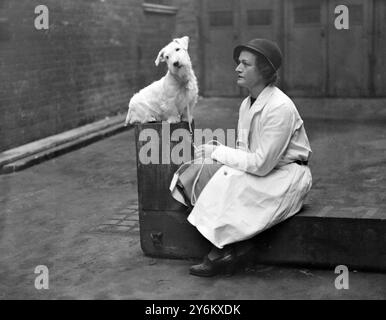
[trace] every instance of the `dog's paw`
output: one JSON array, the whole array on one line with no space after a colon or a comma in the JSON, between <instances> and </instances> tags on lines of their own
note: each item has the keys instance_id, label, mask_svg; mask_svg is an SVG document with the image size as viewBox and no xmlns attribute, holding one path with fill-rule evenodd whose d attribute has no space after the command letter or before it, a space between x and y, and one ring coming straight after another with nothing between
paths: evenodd
<instances>
[{"instance_id":1,"label":"dog's paw","mask_svg":"<svg viewBox=\"0 0 386 320\"><path fill-rule=\"evenodd\" d=\"M134 117L130 116L130 117L128 116L125 121L125 126L131 125L136 122L138 122Z\"/></svg>"},{"instance_id":2,"label":"dog's paw","mask_svg":"<svg viewBox=\"0 0 386 320\"><path fill-rule=\"evenodd\" d=\"M156 117L152 116L149 116L145 119L147 120L143 122L146 123L148 123L157 122L157 121Z\"/></svg>"},{"instance_id":3,"label":"dog's paw","mask_svg":"<svg viewBox=\"0 0 386 320\"><path fill-rule=\"evenodd\" d=\"M134 124L139 123L143 123L139 117L135 115L132 114L126 118L125 122L125 126L133 125Z\"/></svg>"},{"instance_id":4,"label":"dog's paw","mask_svg":"<svg viewBox=\"0 0 386 320\"><path fill-rule=\"evenodd\" d=\"M166 121L169 123L176 123L181 122L181 117L179 116L170 116Z\"/></svg>"},{"instance_id":5,"label":"dog's paw","mask_svg":"<svg viewBox=\"0 0 386 320\"><path fill-rule=\"evenodd\" d=\"M190 122L190 119L189 119L187 114L183 114L181 117L181 121L188 122Z\"/></svg>"}]
</instances>

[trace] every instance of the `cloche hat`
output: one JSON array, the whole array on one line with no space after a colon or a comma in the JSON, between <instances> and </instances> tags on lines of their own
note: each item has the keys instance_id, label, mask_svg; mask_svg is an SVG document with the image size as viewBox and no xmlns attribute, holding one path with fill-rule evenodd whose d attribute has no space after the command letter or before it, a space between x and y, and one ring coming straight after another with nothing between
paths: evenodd
<instances>
[{"instance_id":1,"label":"cloche hat","mask_svg":"<svg viewBox=\"0 0 386 320\"><path fill-rule=\"evenodd\" d=\"M235 48L233 52L233 57L237 64L238 62L239 56L242 50L252 51L254 53L260 53L266 58L276 72L280 68L282 60L282 54L280 49L276 43L272 41L265 39L254 39L249 41L249 42L245 44L239 45Z\"/></svg>"}]
</instances>

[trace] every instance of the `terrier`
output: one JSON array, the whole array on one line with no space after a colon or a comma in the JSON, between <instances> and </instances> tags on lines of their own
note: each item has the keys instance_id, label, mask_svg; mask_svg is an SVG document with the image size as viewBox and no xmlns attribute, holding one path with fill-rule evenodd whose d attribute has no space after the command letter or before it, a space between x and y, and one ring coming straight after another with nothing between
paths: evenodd
<instances>
[{"instance_id":1,"label":"terrier","mask_svg":"<svg viewBox=\"0 0 386 320\"><path fill-rule=\"evenodd\" d=\"M159 80L142 89L131 98L127 115L125 125L132 124L136 122L144 123L158 121L166 121L169 123L175 123L183 121L188 121L191 125L193 110L197 102L198 94L198 89L197 80L193 70L188 51L189 36L183 36L185 37L174 39L159 52L154 64L158 66L160 62L166 62L168 69L166 75Z\"/></svg>"}]
</instances>

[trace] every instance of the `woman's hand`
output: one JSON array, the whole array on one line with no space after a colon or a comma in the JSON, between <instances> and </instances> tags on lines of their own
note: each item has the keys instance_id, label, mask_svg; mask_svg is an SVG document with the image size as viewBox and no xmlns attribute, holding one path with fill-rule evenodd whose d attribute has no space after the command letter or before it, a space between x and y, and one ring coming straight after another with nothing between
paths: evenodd
<instances>
[{"instance_id":1,"label":"woman's hand","mask_svg":"<svg viewBox=\"0 0 386 320\"><path fill-rule=\"evenodd\" d=\"M199 145L195 150L195 158L201 158L199 157L206 158L210 158L212 153L216 148L217 147L216 145L208 144L202 144L204 145Z\"/></svg>"}]
</instances>

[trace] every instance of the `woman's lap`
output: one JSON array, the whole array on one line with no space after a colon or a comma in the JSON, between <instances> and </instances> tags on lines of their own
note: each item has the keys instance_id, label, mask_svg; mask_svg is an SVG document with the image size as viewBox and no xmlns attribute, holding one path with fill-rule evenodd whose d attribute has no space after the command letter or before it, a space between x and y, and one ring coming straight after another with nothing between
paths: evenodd
<instances>
[{"instance_id":1,"label":"woman's lap","mask_svg":"<svg viewBox=\"0 0 386 320\"><path fill-rule=\"evenodd\" d=\"M196 199L197 199L209 181L217 171L223 164L213 160L211 163L194 163L189 166L194 167L193 171L196 173L192 176L192 174L185 178L184 173L182 173L177 184L180 190L183 190L184 195L187 202L191 203L192 190L194 186L194 194ZM199 174L199 177L195 184L194 183L198 174ZM187 168L184 172L188 170Z\"/></svg>"}]
</instances>

